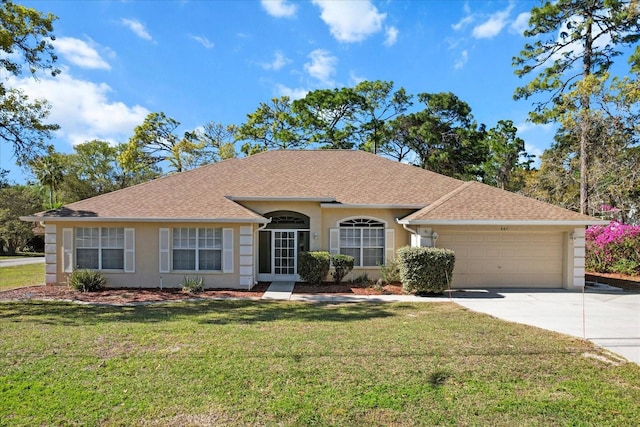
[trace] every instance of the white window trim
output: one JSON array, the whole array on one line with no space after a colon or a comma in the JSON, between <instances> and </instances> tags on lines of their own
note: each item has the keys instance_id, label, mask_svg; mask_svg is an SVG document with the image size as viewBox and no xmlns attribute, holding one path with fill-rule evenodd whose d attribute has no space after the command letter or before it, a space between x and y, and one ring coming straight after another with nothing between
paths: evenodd
<instances>
[{"instance_id":1,"label":"white window trim","mask_svg":"<svg viewBox=\"0 0 640 427\"><path fill-rule=\"evenodd\" d=\"M330 254L339 254L342 247L340 245L340 233L342 229L356 229L361 230L360 237L360 245L358 248L360 252L360 264L353 266L357 268L379 268L379 265L363 265L363 251L366 247L362 245L363 234L362 229L378 229L383 230L383 235L384 241L382 247L371 247L367 246L366 248L377 248L382 249L383 253L382 258L382 264L385 264L389 260L393 259L393 250L389 251L389 242L393 247L393 241L388 242L388 239L394 235L394 229L387 229L387 222L375 217L358 215L339 219L336 223L336 228L330 230ZM340 227L343 222L351 221L354 220L369 220L382 224L382 227Z\"/></svg>"},{"instance_id":2,"label":"white window trim","mask_svg":"<svg viewBox=\"0 0 640 427\"><path fill-rule=\"evenodd\" d=\"M91 270L113 272L135 272L135 229L120 227L85 227L76 227L72 229L64 229L63 232L71 230L72 234L73 244L69 249L64 248L65 257L71 257L65 262L69 262L74 270L80 268L72 260L77 260L77 249L98 249L98 268ZM102 252L105 249L122 249L123 253L123 269L104 269L102 266L103 261ZM86 229L98 229L98 247L79 248L76 243L77 235L77 230L81 228ZM123 229L123 248L107 248L103 247L102 238L102 229ZM127 236L129 235L132 240L129 243ZM131 263L126 262L129 255ZM68 273L68 268L65 267L64 271Z\"/></svg>"},{"instance_id":3,"label":"white window trim","mask_svg":"<svg viewBox=\"0 0 640 427\"><path fill-rule=\"evenodd\" d=\"M221 227L176 227L171 229L170 238L170 245L169 249L171 258L170 267L171 271L180 272L192 272L215 273L225 272L225 230L229 230ZM191 250L195 251L195 264L193 270L175 269L173 267L173 254L174 250ZM200 270L199 265L200 250L220 251L221 260L221 268L217 270ZM174 248L174 229L195 229L195 248ZM199 248L200 237L199 235L201 229L207 229L220 230L222 242L219 248Z\"/></svg>"}]
</instances>

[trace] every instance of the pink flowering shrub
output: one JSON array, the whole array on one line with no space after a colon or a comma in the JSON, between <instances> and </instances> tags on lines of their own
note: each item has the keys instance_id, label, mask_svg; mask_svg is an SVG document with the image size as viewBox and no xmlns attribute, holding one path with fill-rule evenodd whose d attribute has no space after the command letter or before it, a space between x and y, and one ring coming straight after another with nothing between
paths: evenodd
<instances>
[{"instance_id":1,"label":"pink flowering shrub","mask_svg":"<svg viewBox=\"0 0 640 427\"><path fill-rule=\"evenodd\" d=\"M633 275L640 275L640 226L626 225L615 221L606 226L593 226L586 229L586 269L590 271L609 273L617 273Z\"/></svg>"}]
</instances>

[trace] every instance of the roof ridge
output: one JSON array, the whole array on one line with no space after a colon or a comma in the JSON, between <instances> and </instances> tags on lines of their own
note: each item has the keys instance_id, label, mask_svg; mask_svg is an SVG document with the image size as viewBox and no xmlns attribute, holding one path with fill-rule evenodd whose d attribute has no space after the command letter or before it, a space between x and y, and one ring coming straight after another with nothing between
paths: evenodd
<instances>
[{"instance_id":1,"label":"roof ridge","mask_svg":"<svg viewBox=\"0 0 640 427\"><path fill-rule=\"evenodd\" d=\"M476 181L467 181L448 193L442 196L434 202L421 210L420 211L421 214L429 213L431 211L444 204L453 197L472 185Z\"/></svg>"}]
</instances>

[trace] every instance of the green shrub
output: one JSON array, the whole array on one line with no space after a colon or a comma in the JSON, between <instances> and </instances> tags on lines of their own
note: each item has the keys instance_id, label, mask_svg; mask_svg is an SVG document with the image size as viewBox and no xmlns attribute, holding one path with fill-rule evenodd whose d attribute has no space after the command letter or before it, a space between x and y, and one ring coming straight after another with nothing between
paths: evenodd
<instances>
[{"instance_id":1,"label":"green shrub","mask_svg":"<svg viewBox=\"0 0 640 427\"><path fill-rule=\"evenodd\" d=\"M380 266L380 280L385 284L390 284L396 282L400 282L399 263L397 259L388 260L386 264Z\"/></svg>"},{"instance_id":2,"label":"green shrub","mask_svg":"<svg viewBox=\"0 0 640 427\"><path fill-rule=\"evenodd\" d=\"M182 285L182 291L188 293L198 293L204 291L204 282L202 277L192 278L188 276L185 276Z\"/></svg>"},{"instance_id":3,"label":"green shrub","mask_svg":"<svg viewBox=\"0 0 640 427\"><path fill-rule=\"evenodd\" d=\"M85 292L93 292L103 290L107 285L107 280L99 271L84 269L80 269L72 272L68 279L69 286L78 291Z\"/></svg>"},{"instance_id":4,"label":"green shrub","mask_svg":"<svg viewBox=\"0 0 640 427\"><path fill-rule=\"evenodd\" d=\"M372 282L367 273L366 272L352 279L351 281L353 284L362 285L370 285Z\"/></svg>"},{"instance_id":5,"label":"green shrub","mask_svg":"<svg viewBox=\"0 0 640 427\"><path fill-rule=\"evenodd\" d=\"M355 258L351 256L342 254L335 254L332 259L334 268L332 275L335 284L339 284L347 274L348 274L353 270Z\"/></svg>"},{"instance_id":6,"label":"green shrub","mask_svg":"<svg viewBox=\"0 0 640 427\"><path fill-rule=\"evenodd\" d=\"M330 253L325 251L316 251L312 252L302 252L298 254L298 273L300 276L301 280L311 284L318 284L325 280L330 268Z\"/></svg>"},{"instance_id":7,"label":"green shrub","mask_svg":"<svg viewBox=\"0 0 640 427\"><path fill-rule=\"evenodd\" d=\"M405 292L426 293L443 293L450 285L452 278L455 259L454 251L439 248L419 247L404 247L397 250L400 276Z\"/></svg>"}]
</instances>

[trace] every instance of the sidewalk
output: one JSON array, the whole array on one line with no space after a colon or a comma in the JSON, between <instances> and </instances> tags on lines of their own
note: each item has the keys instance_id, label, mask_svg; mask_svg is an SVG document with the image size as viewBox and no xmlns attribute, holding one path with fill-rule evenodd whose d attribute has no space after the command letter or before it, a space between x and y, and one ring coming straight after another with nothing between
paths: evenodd
<instances>
[{"instance_id":1,"label":"sidewalk","mask_svg":"<svg viewBox=\"0 0 640 427\"><path fill-rule=\"evenodd\" d=\"M263 295L262 300L277 300L307 302L330 302L334 303L351 302L452 302L454 299L443 297L422 297L414 295L356 295L334 294L294 294L293 291L295 284L294 282L272 282L268 289Z\"/></svg>"},{"instance_id":2,"label":"sidewalk","mask_svg":"<svg viewBox=\"0 0 640 427\"><path fill-rule=\"evenodd\" d=\"M6 259L0 260L0 267L7 267L23 265L32 264L36 264L40 263L44 264L45 258L44 256L40 257L28 257L16 258Z\"/></svg>"}]
</instances>

